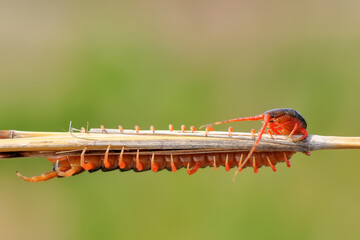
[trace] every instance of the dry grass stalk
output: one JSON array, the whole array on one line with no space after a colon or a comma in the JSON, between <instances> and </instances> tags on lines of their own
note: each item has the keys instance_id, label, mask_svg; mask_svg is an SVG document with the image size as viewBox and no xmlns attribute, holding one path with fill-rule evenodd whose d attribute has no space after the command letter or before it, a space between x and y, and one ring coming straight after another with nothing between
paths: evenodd
<instances>
[{"instance_id":1,"label":"dry grass stalk","mask_svg":"<svg viewBox=\"0 0 360 240\"><path fill-rule=\"evenodd\" d=\"M138 132L133 130L101 129L91 129L88 133L72 132L33 132L9 130L0 131L0 158L31 157L69 155L78 155L86 146L89 150L91 154L103 154L110 144L112 151L110 154L117 154L123 147L128 151L135 151L139 149L142 151L171 152L175 154L187 152L215 152L238 151L248 151L253 147L256 137L255 138L249 133L235 132L231 133L218 131L204 132L206 131L184 132L180 131L158 130L154 131L142 130ZM271 136L264 134L255 152L284 151L305 152L317 150L330 149L352 149L360 148L360 137L342 137L310 135L304 141L298 142L292 141L285 136L281 135ZM297 140L300 136L291 136L292 140Z\"/></svg>"}]
</instances>

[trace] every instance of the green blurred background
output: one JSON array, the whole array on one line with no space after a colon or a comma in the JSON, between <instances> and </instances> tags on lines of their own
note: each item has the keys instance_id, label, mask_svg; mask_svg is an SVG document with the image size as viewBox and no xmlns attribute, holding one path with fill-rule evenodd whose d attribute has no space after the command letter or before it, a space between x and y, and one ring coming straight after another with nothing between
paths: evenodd
<instances>
[{"instance_id":1,"label":"green blurred background","mask_svg":"<svg viewBox=\"0 0 360 240\"><path fill-rule=\"evenodd\" d=\"M119 124L132 129L135 124L146 130L152 124L158 129L166 129L171 122L178 130L182 124L199 126L206 123L237 117L259 114L269 109L281 107L291 107L301 112L308 122L310 134L360 136L359 111L360 67L360 1L130 1L126 2L106 1L19 1L1 2L0 13L0 35L1 129L48 131L67 131L70 119L75 127L85 126L88 120L91 127L98 127L102 124L109 128L116 128ZM0 227L2 239L242 239L360 239L360 201L359 150L334 151L313 152L311 157L296 153L289 169L281 163L275 175L269 168L262 168L255 176L250 168L239 175L236 182L232 182L233 173L204 169L189 178L183 169L175 173L164 171L157 173L114 172L88 174L36 184L26 183L16 177L15 170L30 176L48 171L52 166L43 158L0 160ZM232 124L236 131L249 131L260 126L260 122ZM226 125L216 129L227 129Z\"/></svg>"}]
</instances>

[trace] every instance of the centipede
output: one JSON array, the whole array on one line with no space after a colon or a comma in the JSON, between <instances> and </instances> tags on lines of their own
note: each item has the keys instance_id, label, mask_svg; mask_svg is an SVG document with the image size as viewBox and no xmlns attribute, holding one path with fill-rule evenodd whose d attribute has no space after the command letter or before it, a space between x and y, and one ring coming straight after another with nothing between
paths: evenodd
<instances>
[{"instance_id":1,"label":"centipede","mask_svg":"<svg viewBox=\"0 0 360 240\"><path fill-rule=\"evenodd\" d=\"M105 172L114 170L127 171L132 170L136 172L140 172L151 171L155 173L163 170L167 170L176 173L179 169L184 168L188 175L192 175L202 168L210 167L216 170L222 166L227 172L236 167L235 176L245 168L253 168L254 173L258 173L260 167L268 167L275 172L277 171L275 164L285 162L287 167L291 167L290 158L297 152L292 150L278 150L274 151L270 150L257 149L265 133L270 136L269 143L275 135L283 135L287 136L287 141L292 142L304 141L308 137L307 124L305 120L298 111L288 108L279 108L266 111L262 114L254 116L237 118L203 125L198 129L205 128L205 131L197 131L195 127L191 126L189 130L183 124L178 135L195 136L201 135L202 138L210 136L214 125L244 121L254 121L263 120L262 126L258 132L251 130L251 137L254 142L250 150L238 149L223 149L219 148L215 149L209 147L197 146L197 149L186 149L186 145L176 146L176 140L172 149L158 149L150 147L146 148L133 146L121 146L121 144L109 143L102 153L92 145L85 146L80 149L56 152L56 156L48 156L47 159L53 166L52 171L47 172L37 176L27 177L16 171L18 177L27 182L37 182L46 181L55 178L61 178L74 176L86 171L91 173L100 170ZM160 131L155 130L154 126L150 126L150 131L142 134L149 136L166 136L170 138L175 131L174 126L170 124L168 132ZM90 139L92 132L82 127L79 131L82 135L84 139ZM220 136L228 139L234 139L233 127L229 127L227 133ZM110 135L113 130L108 130L102 125L98 133ZM123 130L125 129L120 125L116 131L117 134L125 134L130 131ZM142 135L141 131L139 127L135 125L135 130L131 133L134 135ZM299 139L293 139L291 135L300 135ZM305 154L310 155L310 152L303 150ZM20 154L26 155L26 151Z\"/></svg>"}]
</instances>

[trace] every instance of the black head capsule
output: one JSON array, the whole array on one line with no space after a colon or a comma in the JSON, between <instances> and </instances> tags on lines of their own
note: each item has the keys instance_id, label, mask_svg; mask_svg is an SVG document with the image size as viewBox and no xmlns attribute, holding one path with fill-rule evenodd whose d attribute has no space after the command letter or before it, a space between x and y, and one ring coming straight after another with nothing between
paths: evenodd
<instances>
[{"instance_id":1,"label":"black head capsule","mask_svg":"<svg viewBox=\"0 0 360 240\"><path fill-rule=\"evenodd\" d=\"M286 115L290 116L290 117L298 119L302 124L305 129L307 128L307 124L305 120L298 111L294 110L295 109L285 108L279 108L275 109L269 110L264 113L266 115L270 115L271 118L277 118Z\"/></svg>"}]
</instances>

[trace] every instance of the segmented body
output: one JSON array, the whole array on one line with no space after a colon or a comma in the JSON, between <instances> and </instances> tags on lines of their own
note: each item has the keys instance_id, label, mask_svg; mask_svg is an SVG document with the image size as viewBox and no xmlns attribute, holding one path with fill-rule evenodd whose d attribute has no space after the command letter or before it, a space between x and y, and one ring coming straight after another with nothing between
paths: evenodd
<instances>
[{"instance_id":1,"label":"segmented body","mask_svg":"<svg viewBox=\"0 0 360 240\"><path fill-rule=\"evenodd\" d=\"M216 170L219 166L223 166L227 172L234 167L238 168L236 173L247 167L253 167L255 174L261 166L267 166L271 167L273 171L276 171L275 165L279 162L286 162L287 166L290 167L289 159L295 152L286 151L272 152L255 152L256 148L267 128L269 128L267 132L271 135L302 135L297 141L303 140L307 137L308 133L306 129L307 125L305 120L296 110L285 108L280 108L267 111L263 114L257 116L238 118L205 125L201 127L206 127L206 132L212 130L211 126L231 122L243 121L264 120L263 125L258 134L258 137L250 151L207 152L199 153L192 153L181 151L163 152L149 151L144 151L122 148L122 151L111 151L111 145L109 145L104 155L96 155L86 154L87 148L85 147L80 155L72 156L62 156L55 158L47 158L54 166L54 170L38 176L30 177L26 177L17 172L17 175L25 181L34 182L45 181L57 177L66 177L78 174L85 171L93 172L98 170L107 171L118 169L121 171L133 170L137 172L151 170L155 172L165 169L175 172L180 168L186 168L188 174L190 175L196 172L199 168L203 168L208 166L212 167ZM181 128L183 133L187 130L184 124ZM169 125L170 133L174 130L173 126ZM190 128L192 132L197 131L192 125ZM138 134L140 129L136 125L135 129ZM123 127L119 126L120 133L123 132ZM230 126L229 131L229 136L231 136L232 129ZM102 132L105 132L105 127L101 126ZM151 130L155 133L155 128L151 126ZM84 128L81 132L87 132Z\"/></svg>"},{"instance_id":2,"label":"segmented body","mask_svg":"<svg viewBox=\"0 0 360 240\"><path fill-rule=\"evenodd\" d=\"M133 152L122 153L115 155L88 155L84 154L81 156L64 156L56 158L47 158L54 165L54 170L35 177L26 177L17 172L17 175L25 181L34 182L45 181L57 177L66 177L78 174L85 171L93 172L98 170L109 171L118 169L121 171L133 170L137 172L150 170L157 172L165 169L174 172L181 168L186 168L188 174L192 176L199 168L212 167L216 170L218 167L223 166L227 172L232 168L240 166L244 161L249 152L234 152L214 153L176 154L159 154L148 152L143 152L137 151ZM279 162L286 162L287 166L291 166L289 160L295 152L257 152L252 155L252 160L247 162L242 168L253 167L256 173L261 166L267 166L271 167L273 171L276 171L275 165Z\"/></svg>"}]
</instances>

